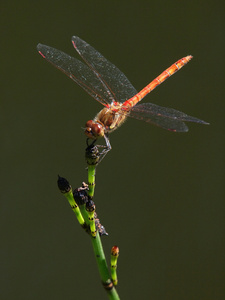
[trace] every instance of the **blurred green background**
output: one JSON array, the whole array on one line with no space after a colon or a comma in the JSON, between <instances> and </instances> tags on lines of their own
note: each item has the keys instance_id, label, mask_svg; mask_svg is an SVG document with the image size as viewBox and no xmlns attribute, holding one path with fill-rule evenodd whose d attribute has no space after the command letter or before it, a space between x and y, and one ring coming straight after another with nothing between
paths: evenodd
<instances>
[{"instance_id":1,"label":"blurred green background","mask_svg":"<svg viewBox=\"0 0 225 300\"><path fill-rule=\"evenodd\" d=\"M56 186L57 174L67 178L75 189L87 178L84 154L86 140L81 127L99 111L102 107L71 80L43 60L36 50L36 46L39 42L59 49L73 56L78 57L70 41L72 35L76 35L88 42L123 71L138 91L179 58L190 54L194 56L192 61L143 100L174 108L209 122L210 126L190 124L190 132L183 134L175 134L133 119L129 120L109 138L113 148L97 169L95 201L100 218L110 235L102 238L107 258L113 245L118 245L120 249L118 272L119 278L118 293L122 299L205 299L225 299L224 284L225 280L224 247L224 166L224 40L224 1L84 1L3 1L1 7L1 69L2 77L0 118L1 122L1 242L0 299L108 299L101 284L89 238L80 228L69 205Z\"/></svg>"}]
</instances>

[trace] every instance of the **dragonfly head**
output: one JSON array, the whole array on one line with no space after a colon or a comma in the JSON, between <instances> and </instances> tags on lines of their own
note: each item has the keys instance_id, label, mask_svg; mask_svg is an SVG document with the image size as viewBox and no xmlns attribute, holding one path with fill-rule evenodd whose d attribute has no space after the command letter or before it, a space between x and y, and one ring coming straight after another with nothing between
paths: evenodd
<instances>
[{"instance_id":1,"label":"dragonfly head","mask_svg":"<svg viewBox=\"0 0 225 300\"><path fill-rule=\"evenodd\" d=\"M85 126L85 134L86 134L88 138L95 139L100 138L98 137L103 137L104 135L104 131L103 126L99 123L92 121L94 120L91 120L87 121L87 122Z\"/></svg>"}]
</instances>

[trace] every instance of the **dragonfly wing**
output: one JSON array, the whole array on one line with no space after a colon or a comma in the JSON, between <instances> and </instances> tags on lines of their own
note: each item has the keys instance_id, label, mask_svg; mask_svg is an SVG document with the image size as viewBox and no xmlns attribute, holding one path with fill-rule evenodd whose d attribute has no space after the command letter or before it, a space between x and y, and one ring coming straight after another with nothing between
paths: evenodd
<instances>
[{"instance_id":1,"label":"dragonfly wing","mask_svg":"<svg viewBox=\"0 0 225 300\"><path fill-rule=\"evenodd\" d=\"M178 132L185 132L189 131L187 125L183 122L187 121L188 122L192 122L202 124L209 124L209 123L194 117L188 115L175 109L162 107L151 103L143 103L145 104L141 104L134 106L130 112L129 116L141 120L148 122L168 130Z\"/></svg>"},{"instance_id":2,"label":"dragonfly wing","mask_svg":"<svg viewBox=\"0 0 225 300\"><path fill-rule=\"evenodd\" d=\"M113 64L106 59L106 58L87 43L78 37L74 36L72 38L72 42L76 50L82 58L91 69L102 82L108 92L109 96L113 100L120 102L127 100L137 94L136 90L124 74Z\"/></svg>"},{"instance_id":3,"label":"dragonfly wing","mask_svg":"<svg viewBox=\"0 0 225 300\"><path fill-rule=\"evenodd\" d=\"M79 85L89 94L98 101L104 105L111 103L111 99L108 94L103 84L92 70L86 65L77 59L72 57L61 51L51 47L42 44L38 44L37 49L42 56L44 58L53 65L64 73L73 80Z\"/></svg>"}]
</instances>

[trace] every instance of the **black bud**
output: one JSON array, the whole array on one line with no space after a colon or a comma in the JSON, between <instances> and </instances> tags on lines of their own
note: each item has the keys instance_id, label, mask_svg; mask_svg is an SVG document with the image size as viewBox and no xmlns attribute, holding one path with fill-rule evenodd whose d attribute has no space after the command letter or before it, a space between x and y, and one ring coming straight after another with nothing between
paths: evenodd
<instances>
[{"instance_id":1,"label":"black bud","mask_svg":"<svg viewBox=\"0 0 225 300\"><path fill-rule=\"evenodd\" d=\"M58 178L57 182L59 190L63 193L66 193L70 191L71 190L71 186L67 180L65 178L61 177L58 174Z\"/></svg>"},{"instance_id":2,"label":"black bud","mask_svg":"<svg viewBox=\"0 0 225 300\"><path fill-rule=\"evenodd\" d=\"M83 183L82 186L83 187L80 187L74 190L73 195L75 200L78 205L79 206L87 203L88 202L88 198L87 191L88 187L87 185Z\"/></svg>"},{"instance_id":3,"label":"black bud","mask_svg":"<svg viewBox=\"0 0 225 300\"><path fill-rule=\"evenodd\" d=\"M95 205L93 201L91 200L89 200L86 204L86 210L89 212L93 212L95 209Z\"/></svg>"},{"instance_id":4,"label":"black bud","mask_svg":"<svg viewBox=\"0 0 225 300\"><path fill-rule=\"evenodd\" d=\"M100 155L99 151L97 146L95 146L92 144L90 145L86 148L85 157L88 165L97 165L99 161Z\"/></svg>"}]
</instances>

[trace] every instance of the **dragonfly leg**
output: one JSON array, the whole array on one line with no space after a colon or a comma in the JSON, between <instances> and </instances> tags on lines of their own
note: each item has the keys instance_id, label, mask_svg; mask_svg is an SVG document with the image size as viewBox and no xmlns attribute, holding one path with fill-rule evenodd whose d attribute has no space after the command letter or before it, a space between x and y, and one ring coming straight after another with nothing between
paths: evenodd
<instances>
[{"instance_id":1,"label":"dragonfly leg","mask_svg":"<svg viewBox=\"0 0 225 300\"><path fill-rule=\"evenodd\" d=\"M109 140L108 135L104 135L104 140L105 138L106 145L95 145L99 148L103 148L103 149L100 153L100 159L98 163L98 164L103 160L106 155L112 148Z\"/></svg>"},{"instance_id":2,"label":"dragonfly leg","mask_svg":"<svg viewBox=\"0 0 225 300\"><path fill-rule=\"evenodd\" d=\"M96 139L92 140L90 141L92 141L89 145L88 141L89 143L90 138L87 138L86 141L87 147L93 147L96 141Z\"/></svg>"},{"instance_id":3,"label":"dragonfly leg","mask_svg":"<svg viewBox=\"0 0 225 300\"><path fill-rule=\"evenodd\" d=\"M98 147L102 147L104 148L102 152L100 154L101 157L99 162L101 162L107 153L112 149L109 139L107 135L104 135L104 140L105 138L106 145L97 145Z\"/></svg>"}]
</instances>

